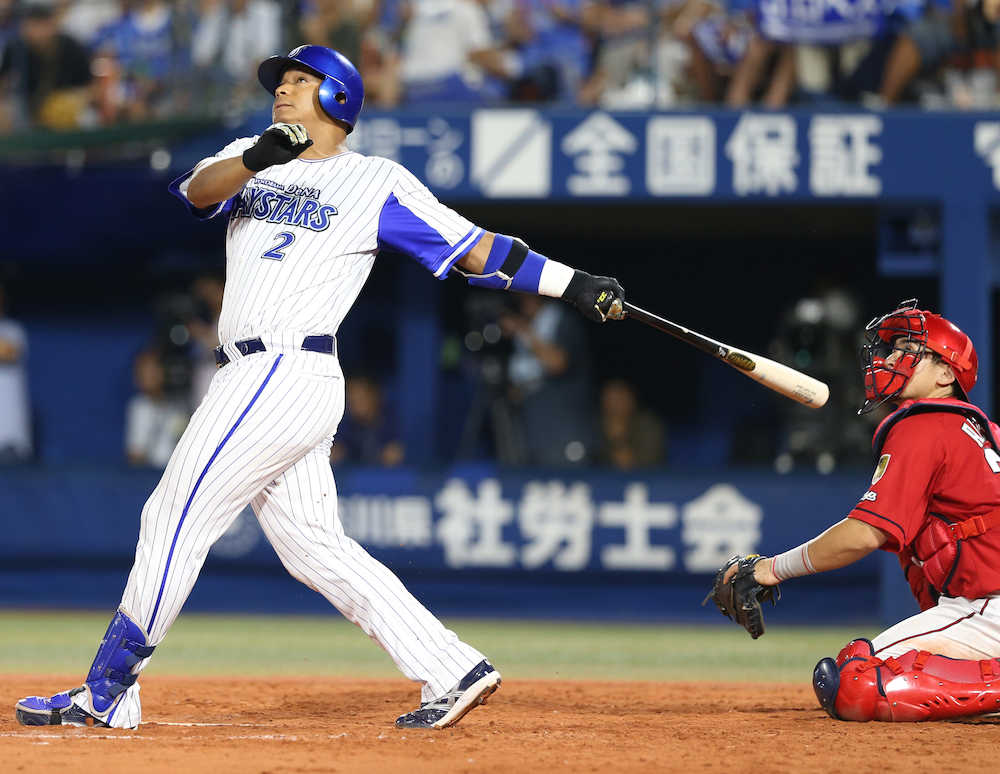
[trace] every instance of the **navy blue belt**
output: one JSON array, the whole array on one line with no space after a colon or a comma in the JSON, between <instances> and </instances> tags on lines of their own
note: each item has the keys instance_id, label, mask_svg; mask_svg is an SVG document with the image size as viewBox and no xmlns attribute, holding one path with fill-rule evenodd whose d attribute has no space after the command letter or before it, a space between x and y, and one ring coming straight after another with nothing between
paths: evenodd
<instances>
[{"instance_id":1,"label":"navy blue belt","mask_svg":"<svg viewBox=\"0 0 1000 774\"><path fill-rule=\"evenodd\" d=\"M333 335L314 335L304 337L301 347L302 350L327 354L334 354L336 350L336 341ZM234 346L243 356L266 351L266 347L259 337L235 342ZM231 361L221 345L214 350L216 365L221 368Z\"/></svg>"}]
</instances>

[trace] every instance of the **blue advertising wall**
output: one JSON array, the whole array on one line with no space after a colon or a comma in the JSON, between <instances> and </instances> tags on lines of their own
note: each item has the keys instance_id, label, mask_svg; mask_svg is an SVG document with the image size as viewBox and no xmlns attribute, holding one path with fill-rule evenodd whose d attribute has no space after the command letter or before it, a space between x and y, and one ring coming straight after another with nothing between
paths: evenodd
<instances>
[{"instance_id":1,"label":"blue advertising wall","mask_svg":"<svg viewBox=\"0 0 1000 774\"><path fill-rule=\"evenodd\" d=\"M972 336L982 357L975 400L989 410L994 398L991 294L996 283L996 249L989 219L1000 198L1000 120L996 114L891 112L627 113L488 109L468 112L368 113L351 139L357 149L401 161L447 202L553 202L694 204L799 207L859 202L882 208L931 205L940 215L940 242L923 254L880 255L881 269L894 274L940 275L940 309ZM713 567L731 550L782 551L844 515L862 489L863 476L791 477L722 471L632 478L587 475L578 479L465 470L433 473L344 471L338 474L348 528L436 609L495 615L592 615L706 620L716 613L698 607ZM98 270L166 245L222 244L222 225L195 225L165 192L166 182L238 135L254 134L271 121L262 114L241 125L171 147L169 165L110 165L79 168L0 168L0 202L15 228L5 234L6 255L68 262L91 261ZM155 473L50 468L0 473L0 518L15 526L0 548L0 603L113 606L132 558L140 505L156 480ZM107 322L102 309L90 330L75 321L30 320L32 384L50 386L41 422L47 465L105 462L119 456L118 437L100 431L117 425L128 384L128 362L144 335L137 320ZM244 518L215 550L190 605L196 609L319 610L326 606L316 595L287 579L250 520ZM839 572L790 584L777 615L822 621L901 617L912 609L891 559L872 558ZM433 294L405 294L400 313L410 320L398 337L401 413L407 449L420 459L435 431L440 337ZM50 365L71 350L86 383L68 388L48 378ZM60 398L74 389L88 393L80 402ZM93 193L114 190L114 207Z\"/></svg>"},{"instance_id":2,"label":"blue advertising wall","mask_svg":"<svg viewBox=\"0 0 1000 774\"><path fill-rule=\"evenodd\" d=\"M489 616L599 618L669 621L717 621L718 611L700 606L715 570L734 553L773 552L796 545L843 517L865 485L865 476L751 473L630 476L590 472L573 478L469 469L432 473L354 469L338 472L340 512L346 531L401 576L411 590L437 613ZM117 603L133 556L142 502L157 481L157 473L25 470L0 473L0 513L16 515L17 527L0 546L0 605L111 608ZM287 576L248 509L214 547L187 609L225 611L318 612L330 609L321 597ZM880 558L874 555L843 570L789 583L774 620L832 623L896 620L908 612L906 597L893 599L880 611Z\"/></svg>"}]
</instances>

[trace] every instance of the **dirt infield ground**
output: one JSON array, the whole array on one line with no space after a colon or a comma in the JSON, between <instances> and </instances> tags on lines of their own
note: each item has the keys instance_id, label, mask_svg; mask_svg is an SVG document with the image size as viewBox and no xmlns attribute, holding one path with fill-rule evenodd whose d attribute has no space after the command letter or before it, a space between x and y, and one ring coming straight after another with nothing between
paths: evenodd
<instances>
[{"instance_id":1,"label":"dirt infield ground","mask_svg":"<svg viewBox=\"0 0 1000 774\"><path fill-rule=\"evenodd\" d=\"M808 686L689 683L505 681L502 690L455 728L434 732L399 731L391 723L399 712L412 708L417 694L412 685L400 680L290 679L226 681L152 676L143 680L144 724L135 731L18 726L13 716L13 704L19 696L65 689L73 680L2 678L6 718L0 722L0 772L71 771L75 774L127 772L243 773L338 772L616 772L642 771L791 773L820 772L964 772L982 770L995 756L999 729L995 723L857 724L832 721L818 708Z\"/></svg>"}]
</instances>

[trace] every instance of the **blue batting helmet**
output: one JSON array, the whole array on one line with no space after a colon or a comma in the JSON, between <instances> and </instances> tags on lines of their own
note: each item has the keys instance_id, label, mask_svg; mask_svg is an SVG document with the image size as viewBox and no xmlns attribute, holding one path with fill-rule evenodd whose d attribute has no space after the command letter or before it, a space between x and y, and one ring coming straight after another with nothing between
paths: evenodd
<instances>
[{"instance_id":1,"label":"blue batting helmet","mask_svg":"<svg viewBox=\"0 0 1000 774\"><path fill-rule=\"evenodd\" d=\"M287 56L273 56L263 61L258 68L258 80L273 95L285 71L292 67L302 67L323 77L319 90L319 102L324 111L332 118L347 124L349 133L353 129L363 105L364 89L360 74L351 62L340 53L332 49L316 45L302 45L290 51Z\"/></svg>"}]
</instances>

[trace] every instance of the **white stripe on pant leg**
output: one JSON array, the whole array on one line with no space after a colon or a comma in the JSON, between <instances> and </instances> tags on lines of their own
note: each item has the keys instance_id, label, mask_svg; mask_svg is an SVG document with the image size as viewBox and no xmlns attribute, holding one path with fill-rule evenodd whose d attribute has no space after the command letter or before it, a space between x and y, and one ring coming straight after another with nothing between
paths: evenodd
<instances>
[{"instance_id":1,"label":"white stripe on pant leg","mask_svg":"<svg viewBox=\"0 0 1000 774\"><path fill-rule=\"evenodd\" d=\"M448 630L408 592L394 575L343 533L336 511L336 491L325 445L306 456L257 497L253 504L262 528L289 572L295 577L321 593L350 620L356 623L386 650L406 677L423 683L424 700L440 695L453 687L484 656Z\"/></svg>"}]
</instances>

